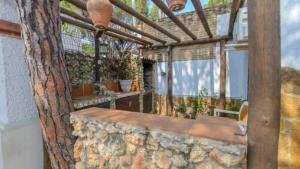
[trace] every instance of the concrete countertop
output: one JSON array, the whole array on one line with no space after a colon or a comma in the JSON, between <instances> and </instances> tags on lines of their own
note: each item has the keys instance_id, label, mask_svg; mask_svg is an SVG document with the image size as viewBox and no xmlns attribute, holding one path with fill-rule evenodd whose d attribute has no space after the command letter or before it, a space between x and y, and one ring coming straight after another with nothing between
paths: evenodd
<instances>
[{"instance_id":1,"label":"concrete countertop","mask_svg":"<svg viewBox=\"0 0 300 169\"><path fill-rule=\"evenodd\" d=\"M120 110L107 109L97 108L90 108L88 109L81 110L72 113L72 117L83 118L90 120L101 120L114 122L118 122L127 124L132 125L171 132L197 137L202 137L214 140L226 142L232 144L246 144L246 137L235 134L240 132L239 128L236 121L228 119L223 118L207 117L200 119L195 120L169 117L157 115L132 112Z\"/></svg>"}]
</instances>

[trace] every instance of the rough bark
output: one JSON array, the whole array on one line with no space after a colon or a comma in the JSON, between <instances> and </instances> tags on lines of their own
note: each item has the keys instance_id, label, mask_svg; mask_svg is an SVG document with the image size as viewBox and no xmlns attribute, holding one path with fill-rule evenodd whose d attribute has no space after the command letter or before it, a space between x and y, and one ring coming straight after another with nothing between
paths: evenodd
<instances>
[{"instance_id":1,"label":"rough bark","mask_svg":"<svg viewBox=\"0 0 300 169\"><path fill-rule=\"evenodd\" d=\"M63 52L60 23L59 2L58 0L16 0L18 11L20 16L22 32L22 36L24 40L26 52L26 61L30 78L30 83L39 115L42 133L46 148L50 158L52 167L54 169L74 169L73 147L75 139L72 135L72 128L69 121L70 113L73 109L69 83L63 59Z\"/></svg>"}]
</instances>

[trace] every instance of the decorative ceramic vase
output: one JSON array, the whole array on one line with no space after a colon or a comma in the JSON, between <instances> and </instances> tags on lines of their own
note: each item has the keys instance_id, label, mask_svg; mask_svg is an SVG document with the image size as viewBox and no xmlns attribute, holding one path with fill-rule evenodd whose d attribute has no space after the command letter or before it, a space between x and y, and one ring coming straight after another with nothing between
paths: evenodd
<instances>
[{"instance_id":1,"label":"decorative ceramic vase","mask_svg":"<svg viewBox=\"0 0 300 169\"><path fill-rule=\"evenodd\" d=\"M100 28L106 28L108 25L112 17L113 8L112 5L109 0L88 0L87 5L87 10L91 19L93 22L95 27Z\"/></svg>"},{"instance_id":2,"label":"decorative ceramic vase","mask_svg":"<svg viewBox=\"0 0 300 169\"><path fill-rule=\"evenodd\" d=\"M187 1L185 0L167 0L169 10L174 11L172 12L176 12L182 10L185 6Z\"/></svg>"},{"instance_id":3,"label":"decorative ceramic vase","mask_svg":"<svg viewBox=\"0 0 300 169\"><path fill-rule=\"evenodd\" d=\"M132 80L120 80L120 85L123 92L129 92L131 89L132 84Z\"/></svg>"}]
</instances>

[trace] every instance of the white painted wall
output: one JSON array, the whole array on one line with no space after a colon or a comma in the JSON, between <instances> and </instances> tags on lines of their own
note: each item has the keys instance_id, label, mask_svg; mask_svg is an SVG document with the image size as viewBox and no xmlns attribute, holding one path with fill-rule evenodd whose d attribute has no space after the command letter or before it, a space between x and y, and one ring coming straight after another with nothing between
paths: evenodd
<instances>
[{"instance_id":1,"label":"white painted wall","mask_svg":"<svg viewBox=\"0 0 300 169\"><path fill-rule=\"evenodd\" d=\"M214 58L209 60L202 60L182 61L174 62L173 65L173 95L176 96L198 96L199 92L202 88L204 88L208 90L208 95L210 96L214 95L213 84L214 80L213 67L213 62Z\"/></svg>"},{"instance_id":2,"label":"white painted wall","mask_svg":"<svg viewBox=\"0 0 300 169\"><path fill-rule=\"evenodd\" d=\"M29 79L25 62L25 55L23 40L11 37L0 35L0 169L43 169L43 150L41 133L38 120L38 116L35 105L29 85ZM17 23L19 22L17 13L14 2L10 0L0 0L0 19L2 19Z\"/></svg>"},{"instance_id":3,"label":"white painted wall","mask_svg":"<svg viewBox=\"0 0 300 169\"><path fill-rule=\"evenodd\" d=\"M220 66L219 43L217 46L217 55L215 59L203 60L177 61L173 61L173 96L198 96L199 92L202 88L206 88L208 91L208 96L219 96L220 77ZM228 50L227 53L227 81L226 96L232 98L246 100L247 98L248 74L248 52L244 51ZM164 77L161 72L168 72L167 62L158 62L155 67L156 73L156 94L164 96L167 94L167 73Z\"/></svg>"},{"instance_id":4,"label":"white painted wall","mask_svg":"<svg viewBox=\"0 0 300 169\"><path fill-rule=\"evenodd\" d=\"M168 79L168 63L166 62L157 62L154 67L155 75L155 91L158 95L162 95L163 96L167 95Z\"/></svg>"},{"instance_id":5,"label":"white painted wall","mask_svg":"<svg viewBox=\"0 0 300 169\"><path fill-rule=\"evenodd\" d=\"M224 13L226 14L218 15L217 18L217 23L216 32L217 36L223 36L228 35L229 25L229 23L230 13Z\"/></svg>"},{"instance_id":6,"label":"white painted wall","mask_svg":"<svg viewBox=\"0 0 300 169\"><path fill-rule=\"evenodd\" d=\"M248 51L234 50L228 50L227 53L227 67L226 88L226 97L239 99L243 100L247 100L248 79Z\"/></svg>"},{"instance_id":7,"label":"white painted wall","mask_svg":"<svg viewBox=\"0 0 300 169\"><path fill-rule=\"evenodd\" d=\"M296 69L300 69L300 1L298 0L281 0L281 55L282 57L281 62L282 66L288 66Z\"/></svg>"}]
</instances>

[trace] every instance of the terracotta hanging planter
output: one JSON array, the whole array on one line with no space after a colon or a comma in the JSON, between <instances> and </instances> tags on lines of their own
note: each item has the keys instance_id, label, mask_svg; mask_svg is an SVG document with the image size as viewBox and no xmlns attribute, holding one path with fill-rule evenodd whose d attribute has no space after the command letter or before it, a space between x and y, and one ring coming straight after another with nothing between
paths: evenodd
<instances>
[{"instance_id":1,"label":"terracotta hanging planter","mask_svg":"<svg viewBox=\"0 0 300 169\"><path fill-rule=\"evenodd\" d=\"M112 17L113 8L112 5L109 0L88 0L87 5L87 10L91 19L93 22L95 27L100 28L106 28L108 25Z\"/></svg>"},{"instance_id":2,"label":"terracotta hanging planter","mask_svg":"<svg viewBox=\"0 0 300 169\"><path fill-rule=\"evenodd\" d=\"M185 0L167 0L169 10L174 11L172 12L176 12L182 10L185 6L187 1Z\"/></svg>"}]
</instances>

